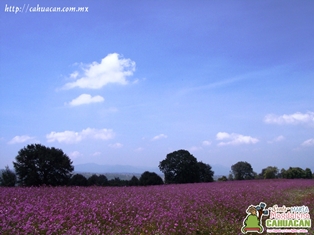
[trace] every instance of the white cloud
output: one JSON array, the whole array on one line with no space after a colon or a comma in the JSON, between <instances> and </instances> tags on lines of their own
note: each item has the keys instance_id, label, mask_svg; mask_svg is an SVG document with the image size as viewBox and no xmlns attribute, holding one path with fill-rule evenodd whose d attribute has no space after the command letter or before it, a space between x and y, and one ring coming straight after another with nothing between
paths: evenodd
<instances>
[{"instance_id":1,"label":"white cloud","mask_svg":"<svg viewBox=\"0 0 314 235\"><path fill-rule=\"evenodd\" d=\"M210 146L211 145L211 141L208 141L206 140L202 142L202 145L205 146Z\"/></svg>"},{"instance_id":2,"label":"white cloud","mask_svg":"<svg viewBox=\"0 0 314 235\"><path fill-rule=\"evenodd\" d=\"M309 139L303 142L301 145L304 146L308 147L309 146L314 146L314 138L310 138L312 139Z\"/></svg>"},{"instance_id":3,"label":"white cloud","mask_svg":"<svg viewBox=\"0 0 314 235\"><path fill-rule=\"evenodd\" d=\"M88 104L92 103L103 102L104 100L104 98L103 97L98 95L93 97L91 95L87 94L83 94L78 97L72 100L69 104L69 105L74 106L76 106L84 104Z\"/></svg>"},{"instance_id":4,"label":"white cloud","mask_svg":"<svg viewBox=\"0 0 314 235\"><path fill-rule=\"evenodd\" d=\"M98 129L88 128L86 129L85 129L80 132L69 131L59 132L50 132L52 133L46 135L47 141L49 142L53 142L57 141L57 142L70 144L71 143L76 143L81 141L84 139L96 139L105 140L112 139L114 136L114 132L110 129Z\"/></svg>"},{"instance_id":5,"label":"white cloud","mask_svg":"<svg viewBox=\"0 0 314 235\"><path fill-rule=\"evenodd\" d=\"M95 154L94 152L92 156L98 156L102 153L100 152L95 152Z\"/></svg>"},{"instance_id":6,"label":"white cloud","mask_svg":"<svg viewBox=\"0 0 314 235\"><path fill-rule=\"evenodd\" d=\"M70 73L70 78L72 79L76 79L77 78L79 74L78 71L74 71L71 75Z\"/></svg>"},{"instance_id":7,"label":"white cloud","mask_svg":"<svg viewBox=\"0 0 314 235\"><path fill-rule=\"evenodd\" d=\"M285 138L285 137L281 135L277 137L270 141L267 142L269 143L280 142L286 139Z\"/></svg>"},{"instance_id":8,"label":"white cloud","mask_svg":"<svg viewBox=\"0 0 314 235\"><path fill-rule=\"evenodd\" d=\"M199 151L203 149L202 147L203 146L206 147L206 146L210 146L212 143L211 141L205 140L206 141L202 141L202 146L196 146L193 146L189 148L189 151L194 152Z\"/></svg>"},{"instance_id":9,"label":"white cloud","mask_svg":"<svg viewBox=\"0 0 314 235\"><path fill-rule=\"evenodd\" d=\"M141 147L139 147L133 151L140 152L144 150L145 149Z\"/></svg>"},{"instance_id":10,"label":"white cloud","mask_svg":"<svg viewBox=\"0 0 314 235\"><path fill-rule=\"evenodd\" d=\"M297 112L293 114L286 114L279 116L273 114L269 114L265 116L264 121L265 123L274 124L281 124L279 125L286 124L310 124L314 125L314 112L309 112L309 111L306 113Z\"/></svg>"},{"instance_id":11,"label":"white cloud","mask_svg":"<svg viewBox=\"0 0 314 235\"><path fill-rule=\"evenodd\" d=\"M196 152L197 151L202 150L202 147L194 146L192 146L189 150L192 152Z\"/></svg>"},{"instance_id":12,"label":"white cloud","mask_svg":"<svg viewBox=\"0 0 314 235\"><path fill-rule=\"evenodd\" d=\"M228 134L230 133L223 132L219 132L218 134L217 132L216 139L219 140L230 140L230 141L218 143L218 146L232 145L249 144L255 144L260 141L259 140L250 136L245 136L240 134L234 133Z\"/></svg>"},{"instance_id":13,"label":"white cloud","mask_svg":"<svg viewBox=\"0 0 314 235\"><path fill-rule=\"evenodd\" d=\"M167 135L164 134L160 134L152 138L152 141L159 140L160 139L167 138Z\"/></svg>"},{"instance_id":14,"label":"white cloud","mask_svg":"<svg viewBox=\"0 0 314 235\"><path fill-rule=\"evenodd\" d=\"M285 140L285 137L281 135L277 137L274 139L274 141L279 142Z\"/></svg>"},{"instance_id":15,"label":"white cloud","mask_svg":"<svg viewBox=\"0 0 314 235\"><path fill-rule=\"evenodd\" d=\"M217 132L216 139L219 140L225 139L230 137L230 134L229 134L225 132L219 132L218 134Z\"/></svg>"},{"instance_id":16,"label":"white cloud","mask_svg":"<svg viewBox=\"0 0 314 235\"><path fill-rule=\"evenodd\" d=\"M107 109L106 108L105 112L110 113L115 113L119 111L118 108L114 107L111 107Z\"/></svg>"},{"instance_id":17,"label":"white cloud","mask_svg":"<svg viewBox=\"0 0 314 235\"><path fill-rule=\"evenodd\" d=\"M226 86L239 82L246 80L248 80L259 77L261 78L266 76L266 77L272 74L273 75L276 71L276 69L267 69L263 70L260 70L249 72L231 77L223 79L221 79L218 81L210 83L206 85L202 85L197 87L188 87L181 91L182 93L193 92L201 90L205 90L214 89Z\"/></svg>"},{"instance_id":18,"label":"white cloud","mask_svg":"<svg viewBox=\"0 0 314 235\"><path fill-rule=\"evenodd\" d=\"M12 144L23 143L29 141L35 141L35 137L32 137L27 135L23 135L21 136L16 136L9 141L8 144Z\"/></svg>"},{"instance_id":19,"label":"white cloud","mask_svg":"<svg viewBox=\"0 0 314 235\"><path fill-rule=\"evenodd\" d=\"M116 53L112 53L103 58L100 63L96 62L86 65L81 66L84 73L80 75L77 71L74 72L69 76L73 79L77 79L73 82L66 83L63 89L71 89L77 87L82 88L99 89L106 85L110 83L115 83L119 84L124 85L128 84L128 80L126 79L128 76L132 76L135 69L135 62L129 59L123 59L120 55Z\"/></svg>"},{"instance_id":20,"label":"white cloud","mask_svg":"<svg viewBox=\"0 0 314 235\"><path fill-rule=\"evenodd\" d=\"M117 148L115 149L120 148L124 146L120 143L116 143L112 144L107 145L112 148Z\"/></svg>"},{"instance_id":21,"label":"white cloud","mask_svg":"<svg viewBox=\"0 0 314 235\"><path fill-rule=\"evenodd\" d=\"M139 82L139 79L135 79L135 80L131 83L136 84Z\"/></svg>"},{"instance_id":22,"label":"white cloud","mask_svg":"<svg viewBox=\"0 0 314 235\"><path fill-rule=\"evenodd\" d=\"M53 142L57 141L61 143L61 142L68 143L72 143L79 142L82 140L82 136L81 133L70 131L65 131L63 132L52 132L46 136L48 142Z\"/></svg>"},{"instance_id":23,"label":"white cloud","mask_svg":"<svg viewBox=\"0 0 314 235\"><path fill-rule=\"evenodd\" d=\"M78 151L73 151L75 152L71 152L69 155L69 157L73 160L83 155Z\"/></svg>"}]
</instances>

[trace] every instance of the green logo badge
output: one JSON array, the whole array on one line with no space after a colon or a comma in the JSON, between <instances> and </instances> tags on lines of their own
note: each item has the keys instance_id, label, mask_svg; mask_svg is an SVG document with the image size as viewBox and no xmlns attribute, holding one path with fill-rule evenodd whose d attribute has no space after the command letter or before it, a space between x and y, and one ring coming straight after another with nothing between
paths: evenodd
<instances>
[{"instance_id":1,"label":"green logo badge","mask_svg":"<svg viewBox=\"0 0 314 235\"><path fill-rule=\"evenodd\" d=\"M264 231L264 227L262 226L262 222L261 220L263 215L267 216L269 215L269 211L265 209L266 207L266 203L262 202L259 203L261 204L254 206L255 205L250 205L247 209L246 211L247 215L245 219L243 221L243 228L242 226L241 231L244 235L245 234L248 232L252 232L261 233Z\"/></svg>"}]
</instances>

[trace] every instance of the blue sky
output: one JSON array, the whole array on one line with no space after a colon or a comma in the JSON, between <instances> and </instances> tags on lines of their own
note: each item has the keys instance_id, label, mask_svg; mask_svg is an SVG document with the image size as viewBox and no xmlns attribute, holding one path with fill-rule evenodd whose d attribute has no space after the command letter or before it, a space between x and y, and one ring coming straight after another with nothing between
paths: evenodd
<instances>
[{"instance_id":1,"label":"blue sky","mask_svg":"<svg viewBox=\"0 0 314 235\"><path fill-rule=\"evenodd\" d=\"M149 167L157 167L167 154L180 149L187 149L199 160L212 165L229 167L239 161L248 161L256 172L267 166L286 168L290 166L309 167L314 171L314 2L309 0L301 1L77 1L29 1L2 2L2 10L7 6L56 7L88 7L88 13L22 12L17 13L1 11L0 64L0 107L0 168L12 164L18 151L29 143L40 143L46 146L61 148L73 161L74 165L91 162L99 164L118 164Z\"/></svg>"}]
</instances>

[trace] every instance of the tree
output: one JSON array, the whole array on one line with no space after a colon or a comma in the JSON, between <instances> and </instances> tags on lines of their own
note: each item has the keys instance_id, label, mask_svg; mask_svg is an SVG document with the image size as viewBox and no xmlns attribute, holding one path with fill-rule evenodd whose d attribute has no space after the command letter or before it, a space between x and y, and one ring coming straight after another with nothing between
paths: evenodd
<instances>
[{"instance_id":1,"label":"tree","mask_svg":"<svg viewBox=\"0 0 314 235\"><path fill-rule=\"evenodd\" d=\"M212 170L212 167L208 164L206 164L202 162L198 162L197 164L199 169L199 176L200 182L212 182L214 181L213 177L214 173Z\"/></svg>"},{"instance_id":2,"label":"tree","mask_svg":"<svg viewBox=\"0 0 314 235\"><path fill-rule=\"evenodd\" d=\"M235 180L239 180L254 179L255 174L253 171L252 167L249 163L241 161L231 166L232 174L233 172L234 178Z\"/></svg>"},{"instance_id":3,"label":"tree","mask_svg":"<svg viewBox=\"0 0 314 235\"><path fill-rule=\"evenodd\" d=\"M286 170L283 168L282 168L279 175L280 175L281 178L286 178Z\"/></svg>"},{"instance_id":4,"label":"tree","mask_svg":"<svg viewBox=\"0 0 314 235\"><path fill-rule=\"evenodd\" d=\"M0 179L0 185L2 186L11 187L15 186L17 180L16 178L16 174L8 168L10 167L9 166L6 166L4 171L3 169Z\"/></svg>"},{"instance_id":5,"label":"tree","mask_svg":"<svg viewBox=\"0 0 314 235\"><path fill-rule=\"evenodd\" d=\"M88 181L88 184L89 186L98 185L98 176L95 174L93 174L93 175L89 177L87 181Z\"/></svg>"},{"instance_id":6,"label":"tree","mask_svg":"<svg viewBox=\"0 0 314 235\"><path fill-rule=\"evenodd\" d=\"M98 185L101 186L108 186L109 182L108 184L108 180L106 176L102 174L101 173L98 177Z\"/></svg>"},{"instance_id":7,"label":"tree","mask_svg":"<svg viewBox=\"0 0 314 235\"><path fill-rule=\"evenodd\" d=\"M227 177L225 176L221 176L223 177L218 178L218 181L228 181Z\"/></svg>"},{"instance_id":8,"label":"tree","mask_svg":"<svg viewBox=\"0 0 314 235\"><path fill-rule=\"evenodd\" d=\"M16 162L13 162L14 167L17 175L19 179L19 183L24 186L32 186L49 185L54 186L63 185L67 185L71 177L71 172L75 169L72 165L72 161L70 159L61 149L57 149L53 147L49 148L39 144L31 144L33 145L28 145L19 151L16 157Z\"/></svg>"},{"instance_id":9,"label":"tree","mask_svg":"<svg viewBox=\"0 0 314 235\"><path fill-rule=\"evenodd\" d=\"M307 168L305 170L305 178L310 179L314 178L313 177L313 175L311 169Z\"/></svg>"},{"instance_id":10,"label":"tree","mask_svg":"<svg viewBox=\"0 0 314 235\"><path fill-rule=\"evenodd\" d=\"M228 180L233 181L231 180L235 180L234 179L232 172L233 171L230 171L228 176Z\"/></svg>"},{"instance_id":11,"label":"tree","mask_svg":"<svg viewBox=\"0 0 314 235\"><path fill-rule=\"evenodd\" d=\"M273 166L269 166L266 168L262 169L262 171L260 175L260 178L267 179L271 179L278 178L278 174L279 172L278 168L274 166L272 167Z\"/></svg>"},{"instance_id":12,"label":"tree","mask_svg":"<svg viewBox=\"0 0 314 235\"><path fill-rule=\"evenodd\" d=\"M283 177L283 178L292 179L301 178L305 178L310 177L311 170L308 168L305 170L299 167L289 167L289 169L287 170L282 169Z\"/></svg>"},{"instance_id":13,"label":"tree","mask_svg":"<svg viewBox=\"0 0 314 235\"><path fill-rule=\"evenodd\" d=\"M115 177L115 178L108 181L109 185L112 186L126 186L128 185L128 181L126 180L122 180L118 177Z\"/></svg>"},{"instance_id":14,"label":"tree","mask_svg":"<svg viewBox=\"0 0 314 235\"><path fill-rule=\"evenodd\" d=\"M130 179L129 184L129 186L137 186L141 183L139 183L139 179L135 176L134 176Z\"/></svg>"},{"instance_id":15,"label":"tree","mask_svg":"<svg viewBox=\"0 0 314 235\"><path fill-rule=\"evenodd\" d=\"M88 178L88 185L90 186L94 185L99 186L104 186L108 185L108 180L106 176L105 175L101 175L97 176L98 175L94 174L92 176Z\"/></svg>"},{"instance_id":16,"label":"tree","mask_svg":"<svg viewBox=\"0 0 314 235\"><path fill-rule=\"evenodd\" d=\"M198 182L200 181L200 177L199 166L197 162L197 159L187 151L185 150L179 150L173 152L169 154L167 154L166 159L160 162L159 166L160 170L164 173L165 177L165 183L191 183Z\"/></svg>"},{"instance_id":17,"label":"tree","mask_svg":"<svg viewBox=\"0 0 314 235\"><path fill-rule=\"evenodd\" d=\"M70 183L69 184L73 186L87 186L88 181L87 181L86 177L85 177L81 174L75 174L75 176L74 174L70 180Z\"/></svg>"},{"instance_id":18,"label":"tree","mask_svg":"<svg viewBox=\"0 0 314 235\"><path fill-rule=\"evenodd\" d=\"M278 168L274 166L274 167L269 166L269 168L268 166L264 174L264 179L273 179L278 177L278 172L279 172Z\"/></svg>"},{"instance_id":19,"label":"tree","mask_svg":"<svg viewBox=\"0 0 314 235\"><path fill-rule=\"evenodd\" d=\"M140 177L139 181L140 185L146 186L151 185L162 185L163 183L163 181L161 177L154 172L145 171Z\"/></svg>"}]
</instances>

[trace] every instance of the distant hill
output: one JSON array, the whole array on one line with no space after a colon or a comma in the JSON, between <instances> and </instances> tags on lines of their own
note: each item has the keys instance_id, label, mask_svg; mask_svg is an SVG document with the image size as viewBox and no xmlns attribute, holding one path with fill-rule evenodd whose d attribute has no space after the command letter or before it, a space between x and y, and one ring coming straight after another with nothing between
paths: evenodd
<instances>
[{"instance_id":1,"label":"distant hill","mask_svg":"<svg viewBox=\"0 0 314 235\"><path fill-rule=\"evenodd\" d=\"M209 164L212 166L212 169L214 172L215 177L217 175L224 175L228 177L229 173L231 169L231 166L229 167L224 166L220 165L216 164L218 165L213 165Z\"/></svg>"},{"instance_id":2,"label":"distant hill","mask_svg":"<svg viewBox=\"0 0 314 235\"><path fill-rule=\"evenodd\" d=\"M129 175L136 174L136 175L141 174L146 171L154 172L158 174L163 174L159 169L157 166L156 168L150 167L139 167L127 165L101 165L94 163L87 163L83 164L79 164L74 166L74 170L75 172L79 172L98 173L98 174L105 173L116 173ZM221 176L223 175L228 176L230 169L227 167L219 165L211 165L214 172L214 176Z\"/></svg>"},{"instance_id":3,"label":"distant hill","mask_svg":"<svg viewBox=\"0 0 314 235\"><path fill-rule=\"evenodd\" d=\"M74 165L74 174L79 173L83 175L88 178L93 174L104 174L109 180L117 177L123 180L130 180L134 174L138 179L143 172L147 171L154 172L161 176L163 178L164 176L162 172L160 171L158 167L154 168L150 167L145 168L143 167L138 167L127 165L101 165L94 163L88 163L82 164ZM214 180L216 180L220 177L224 175L228 177L230 169L227 167L219 165L211 165L214 172ZM5 169L0 169L0 175L4 170ZM13 171L14 173L14 169L10 169Z\"/></svg>"},{"instance_id":4,"label":"distant hill","mask_svg":"<svg viewBox=\"0 0 314 235\"><path fill-rule=\"evenodd\" d=\"M77 171L73 172L73 176L75 174L80 174L87 178L87 179L93 175L94 174L99 175L101 174L106 176L108 180L114 179L115 178L119 178L121 180L129 180L134 176L135 176L139 179L141 175L142 174L136 173L100 173L82 172L75 172ZM161 174L160 176L163 178L163 177Z\"/></svg>"},{"instance_id":5,"label":"distant hill","mask_svg":"<svg viewBox=\"0 0 314 235\"><path fill-rule=\"evenodd\" d=\"M101 165L93 163L85 163L87 164L82 164L74 165L74 171L77 172L82 172L101 173L136 173L141 174L146 171L154 172L158 174L162 174L158 168L147 167L147 168L142 167L138 167L127 165Z\"/></svg>"},{"instance_id":6,"label":"distant hill","mask_svg":"<svg viewBox=\"0 0 314 235\"><path fill-rule=\"evenodd\" d=\"M77 172L82 172L97 173L101 174L102 173L127 173L127 175L132 174L132 173L137 175L142 173L146 171L154 172L158 174L163 174L159 169L158 167L139 167L127 165L101 165L94 163L85 163L87 164L82 164L74 165L74 171ZM221 165L213 165L209 164L212 166L212 170L214 171L214 176L221 176L223 175L228 176L231 169L230 167L226 167ZM0 169L0 174L1 174L4 169ZM12 170L14 173L14 167Z\"/></svg>"}]
</instances>

